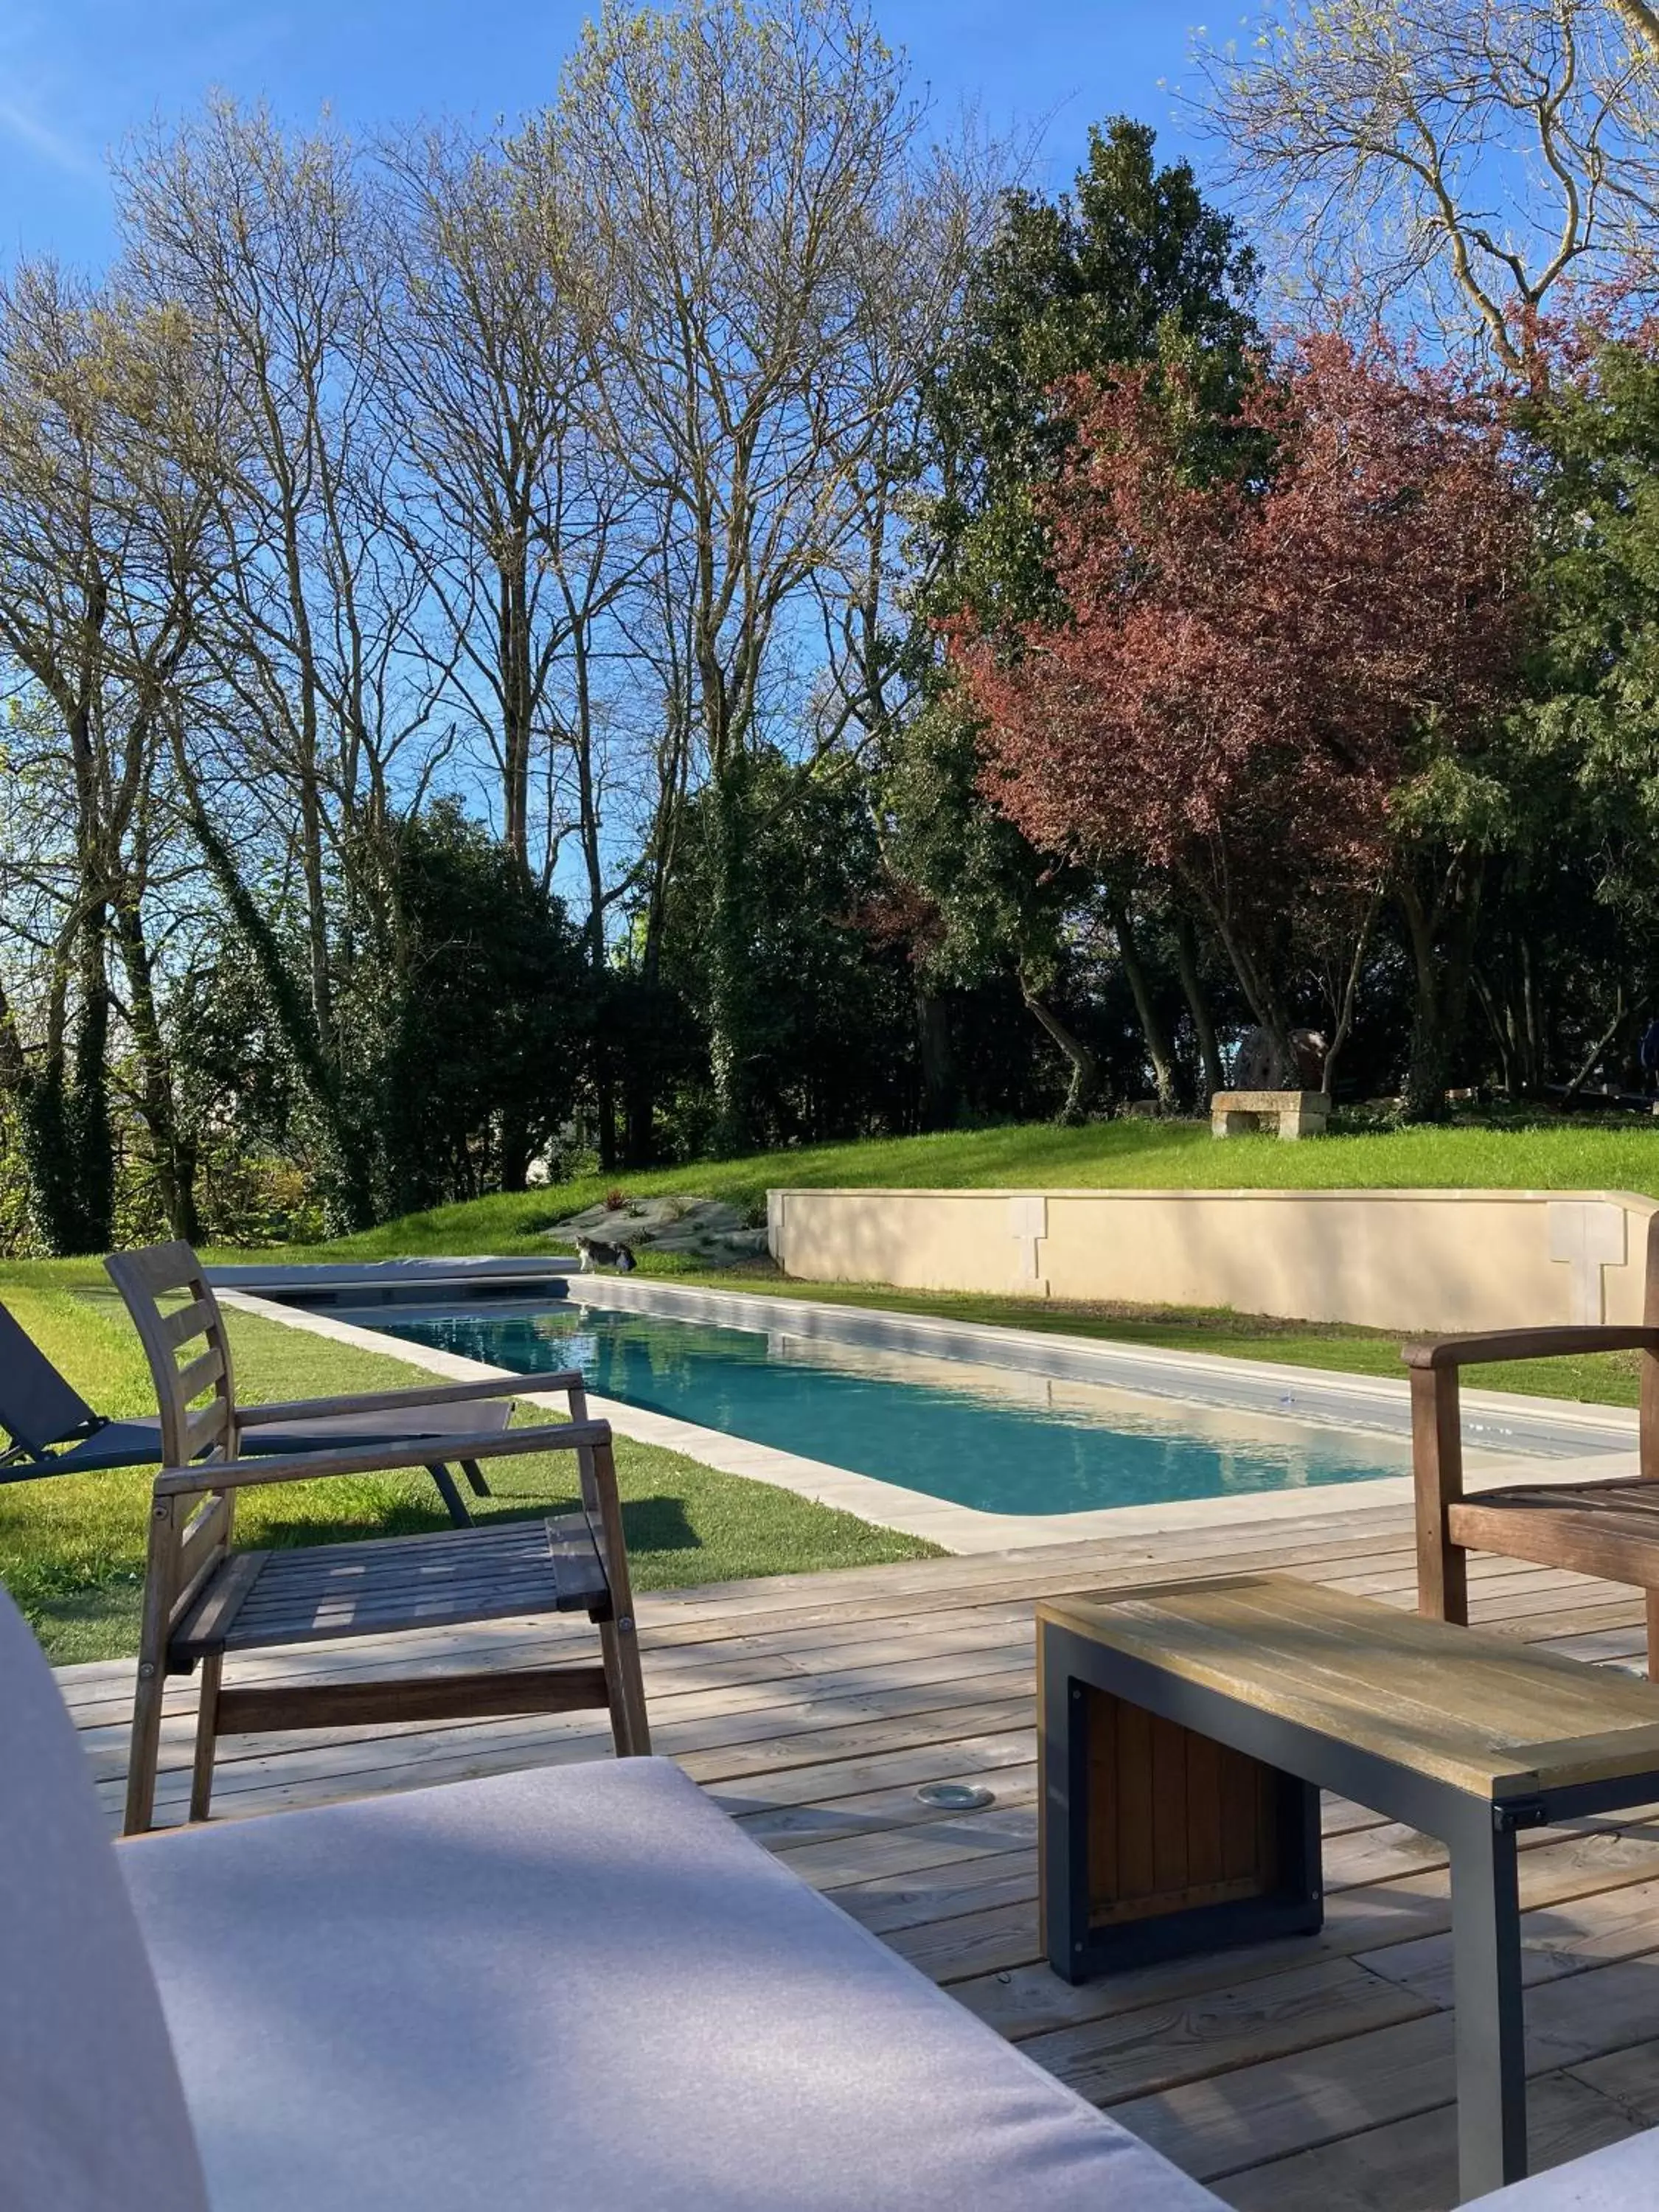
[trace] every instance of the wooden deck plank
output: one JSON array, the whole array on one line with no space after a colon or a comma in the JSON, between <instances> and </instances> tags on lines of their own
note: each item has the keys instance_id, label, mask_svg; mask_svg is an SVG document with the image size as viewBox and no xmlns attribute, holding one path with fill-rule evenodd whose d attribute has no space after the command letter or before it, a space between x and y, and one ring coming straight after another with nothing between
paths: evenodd
<instances>
[{"instance_id":1,"label":"wooden deck plank","mask_svg":"<svg viewBox=\"0 0 1659 2212\"><path fill-rule=\"evenodd\" d=\"M1238 1573L1273 1573L1410 1609L1416 1585L1409 1516L1397 1509L1357 1506L1336 1516L1198 1527L1114 1546L1096 1542L640 1595L637 1607L654 1740L754 1834L985 2020L1125 2118L1245 2212L1441 2212L1454 2195L1445 1857L1438 1843L1342 1800L1324 1806L1328 1915L1321 1937L1154 1967L1071 1989L1042 1964L1036 1915L1033 1610L1036 1600ZM1522 1881L1537 2163L1574 2154L1659 2114L1659 1813L1522 1838ZM609 1753L602 1716L526 1717L325 1730L226 1741L215 1812L231 1817ZM1472 1617L1483 1627L1574 1660L1629 1670L1646 1648L1635 1593L1493 1557L1471 1559ZM258 1685L559 1663L579 1628L509 1618L233 1661L231 1679ZM122 1795L132 1663L112 1661L60 1674L112 1821ZM196 1686L170 1686L164 1724L159 1817L184 1817ZM925 1782L961 1779L988 1785L994 1802L978 1814L940 1812L916 1797Z\"/></svg>"},{"instance_id":2,"label":"wooden deck plank","mask_svg":"<svg viewBox=\"0 0 1659 2212\"><path fill-rule=\"evenodd\" d=\"M1456 2197L1457 2155L1455 2107L1446 2104L1430 2112L1347 2136L1334 2143L1230 2177L1219 2191L1238 2212L1439 2212ZM1638 2131L1642 2124L1572 2073L1547 2075L1532 2082L1528 2100L1529 2154L1534 2171L1593 2152Z\"/></svg>"},{"instance_id":3,"label":"wooden deck plank","mask_svg":"<svg viewBox=\"0 0 1659 2212\"><path fill-rule=\"evenodd\" d=\"M1384 2124L1434 2112L1446 2105L1453 2072L1452 2014L1440 2010L1346 2038L1334 2020L1325 2039L1291 2054L1232 2069L1221 2097L1201 2078L1115 2106L1116 2117L1200 2178L1212 2180ZM1650 1957L1608 1966L1534 1990L1528 2005L1527 2058L1529 2075L1575 2067L1644 2040L1659 2013L1659 1962Z\"/></svg>"}]
</instances>

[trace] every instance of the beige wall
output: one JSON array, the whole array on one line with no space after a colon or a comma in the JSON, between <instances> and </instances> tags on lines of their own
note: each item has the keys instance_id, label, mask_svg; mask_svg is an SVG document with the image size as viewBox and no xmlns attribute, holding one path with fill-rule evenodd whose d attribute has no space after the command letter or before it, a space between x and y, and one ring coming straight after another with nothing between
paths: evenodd
<instances>
[{"instance_id":1,"label":"beige wall","mask_svg":"<svg viewBox=\"0 0 1659 2212\"><path fill-rule=\"evenodd\" d=\"M1436 1332L1558 1322L1639 1320L1647 1223L1658 1208L1652 1200L1623 1193L1489 1191L777 1191L768 1199L771 1250L785 1273L802 1279L870 1282L1046 1297L1223 1306L1277 1316Z\"/></svg>"}]
</instances>

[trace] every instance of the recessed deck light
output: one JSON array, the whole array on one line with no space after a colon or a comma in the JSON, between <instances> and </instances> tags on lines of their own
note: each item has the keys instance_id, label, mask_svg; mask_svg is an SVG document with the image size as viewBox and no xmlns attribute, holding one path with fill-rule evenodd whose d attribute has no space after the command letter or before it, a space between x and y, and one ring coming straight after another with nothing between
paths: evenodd
<instances>
[{"instance_id":1,"label":"recessed deck light","mask_svg":"<svg viewBox=\"0 0 1659 2212\"><path fill-rule=\"evenodd\" d=\"M993 1791L984 1787L957 1783L937 1783L921 1786L915 1794L919 1801L933 1808L953 1811L969 1811L986 1808L995 1802Z\"/></svg>"}]
</instances>

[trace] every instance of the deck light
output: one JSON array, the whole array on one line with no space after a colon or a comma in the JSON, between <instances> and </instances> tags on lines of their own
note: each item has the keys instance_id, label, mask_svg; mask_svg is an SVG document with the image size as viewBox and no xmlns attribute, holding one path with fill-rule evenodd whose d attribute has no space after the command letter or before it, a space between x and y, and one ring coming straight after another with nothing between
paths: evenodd
<instances>
[{"instance_id":1,"label":"deck light","mask_svg":"<svg viewBox=\"0 0 1659 2212\"><path fill-rule=\"evenodd\" d=\"M918 1800L931 1808L952 1811L981 1810L995 1802L993 1791L985 1787L957 1783L937 1783L921 1786L915 1794Z\"/></svg>"}]
</instances>

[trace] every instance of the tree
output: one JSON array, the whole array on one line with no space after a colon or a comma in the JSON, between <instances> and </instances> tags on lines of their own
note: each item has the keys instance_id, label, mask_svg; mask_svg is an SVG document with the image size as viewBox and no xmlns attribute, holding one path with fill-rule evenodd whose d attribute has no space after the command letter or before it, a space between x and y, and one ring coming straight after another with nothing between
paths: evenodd
<instances>
[{"instance_id":1,"label":"tree","mask_svg":"<svg viewBox=\"0 0 1659 2212\"><path fill-rule=\"evenodd\" d=\"M541 209L555 267L584 315L591 385L611 448L626 458L641 493L661 501L678 552L674 580L708 799L709 1028L720 1144L739 1146L748 1127L756 1004L748 960L754 932L746 762L787 717L795 613L829 578L866 520L870 470L889 420L931 356L957 287L969 211L949 167L929 152L905 68L853 0L793 0L760 15L732 0L700 0L671 13L630 10L611 1L568 64L556 108L514 146L526 189Z\"/></svg>"},{"instance_id":2,"label":"tree","mask_svg":"<svg viewBox=\"0 0 1659 2212\"><path fill-rule=\"evenodd\" d=\"M906 981L901 958L861 922L882 881L880 856L864 781L854 774L815 779L803 793L795 791L795 763L777 753L758 753L749 761L755 924L750 954L757 1012L752 1036L757 1139L768 1145L831 1140L905 1125L912 1111ZM704 791L689 806L664 973L706 1027L708 1020L709 792Z\"/></svg>"},{"instance_id":3,"label":"tree","mask_svg":"<svg viewBox=\"0 0 1659 2212\"><path fill-rule=\"evenodd\" d=\"M1535 586L1541 625L1532 696L1519 720L1516 735L1537 801L1528 824L1531 848L1555 868L1565 847L1573 853L1597 903L1626 935L1639 974L1659 950L1659 904L1651 860L1659 826L1659 327L1649 319L1622 329L1591 326L1564 334L1550 385L1522 409L1522 424L1533 446L1540 513L1540 555Z\"/></svg>"},{"instance_id":4,"label":"tree","mask_svg":"<svg viewBox=\"0 0 1659 2212\"><path fill-rule=\"evenodd\" d=\"M1601 279L1620 270L1633 239L1650 244L1659 202L1659 107L1655 105L1656 16L1642 0L1291 0L1267 16L1246 51L1211 49L1201 55L1212 121L1231 150L1236 182L1253 190L1258 210L1279 223L1328 307L1360 296L1373 316L1401 303L1459 340L1480 339L1506 370L1519 371L1533 350L1538 314L1565 280Z\"/></svg>"},{"instance_id":5,"label":"tree","mask_svg":"<svg viewBox=\"0 0 1659 2212\"><path fill-rule=\"evenodd\" d=\"M1061 393L1066 379L1178 356L1194 391L1218 415L1228 411L1258 332L1249 308L1260 277L1257 259L1231 218L1206 203L1188 162L1158 166L1152 129L1121 118L1090 130L1088 155L1070 193L1051 203L1022 188L1005 195L995 235L972 266L959 323L925 391L933 491L924 507L919 533L926 611L947 619L969 605L981 622L1020 621L1058 611L1040 496L1058 473L1075 427Z\"/></svg>"},{"instance_id":6,"label":"tree","mask_svg":"<svg viewBox=\"0 0 1659 2212\"><path fill-rule=\"evenodd\" d=\"M164 308L147 312L121 293L79 287L51 264L23 265L0 301L0 665L9 678L11 714L3 762L8 799L3 871L17 945L33 937L35 956L18 1005L19 975L0 975L0 1078L20 1117L36 1236L48 1251L103 1250L111 1240L116 1182L109 1088L116 971L123 975L151 1159L173 1226L182 1235L194 1225L191 1194L177 1144L172 1076L157 1012L145 908L165 831L155 791L169 707L197 641L189 576L207 523L205 504L174 454L192 407L188 349L180 319Z\"/></svg>"},{"instance_id":7,"label":"tree","mask_svg":"<svg viewBox=\"0 0 1659 2212\"><path fill-rule=\"evenodd\" d=\"M216 100L200 120L136 146L118 173L128 264L138 298L181 317L189 331L200 414L179 459L212 498L212 530L192 577L194 634L206 665L168 732L179 800L220 896L265 977L270 1002L331 1162L331 1217L340 1227L368 1223L370 1138L346 1082L347 1048L335 1011L352 945L341 927L352 855L373 850L376 825L419 804L441 749L428 736L439 689L422 646L429 591L425 565L392 520L399 456L377 401L378 320L390 278L355 149L329 131L289 136L267 115Z\"/></svg>"},{"instance_id":8,"label":"tree","mask_svg":"<svg viewBox=\"0 0 1659 2212\"><path fill-rule=\"evenodd\" d=\"M387 213L387 259L398 272L393 306L385 319L386 413L411 467L398 513L442 611L433 659L489 751L496 776L502 842L545 891L568 842L574 842L586 901L584 929L592 995L603 996L609 974L609 922L635 872L605 828L617 717L611 710L615 666L627 660L624 605L637 598L660 534L660 504L643 496L584 402L589 366L575 312L547 257L539 221L498 149L438 131L387 149L398 190ZM598 1072L602 1164L616 1164L615 1109L608 1066ZM521 1187L529 1149L508 1138L501 1158L507 1188Z\"/></svg>"},{"instance_id":9,"label":"tree","mask_svg":"<svg viewBox=\"0 0 1659 2212\"><path fill-rule=\"evenodd\" d=\"M909 653L924 672L916 707L889 734L885 790L890 866L922 899L914 952L922 1036L937 1023L936 993L1012 965L1024 1005L1070 1069L1063 1119L1086 1117L1103 1082L1098 1058L1056 1003L1068 962L1068 918L1094 890L1087 872L1056 870L980 793L975 723L941 654L939 624L967 612L983 629L1062 616L1065 599L1053 572L1044 498L1062 467L1074 428L1061 396L1066 379L1130 364L1180 361L1195 400L1218 419L1233 405L1255 330L1249 306L1258 277L1255 258L1230 218L1206 204L1186 162L1158 167L1152 131L1121 118L1090 132L1088 158L1070 195L1052 203L1022 189L1005 195L996 234L971 269L958 325L924 391L926 484L914 549L921 570ZM1165 1105L1175 1103L1176 1058L1133 917L1133 874L1122 871L1107 902L1117 954L1140 1013L1156 1088ZM1183 957L1197 1032L1207 1038L1212 1089L1220 1084L1212 1034L1192 957Z\"/></svg>"},{"instance_id":10,"label":"tree","mask_svg":"<svg viewBox=\"0 0 1659 2212\"><path fill-rule=\"evenodd\" d=\"M371 1133L372 1194L376 1218L476 1195L501 1184L502 1134L544 1146L569 1115L576 1092L590 1012L580 950L560 903L531 880L511 853L450 799L369 831L378 849L356 857L353 882L387 878L386 892L365 902L355 919L366 943L342 995L343 1027L350 1038L352 1082Z\"/></svg>"},{"instance_id":11,"label":"tree","mask_svg":"<svg viewBox=\"0 0 1659 2212\"><path fill-rule=\"evenodd\" d=\"M1449 385L1325 337L1276 372L1265 365L1238 409L1241 465L1224 474L1194 467L1178 410L1145 371L1071 387L1077 441L1045 511L1068 621L959 634L961 665L987 726L986 792L1040 848L1100 867L1124 857L1168 873L1198 905L1227 950L1252 1012L1291 1062L1280 949L1289 898L1364 884L1393 866L1405 799L1502 706L1522 642L1525 507L1504 462L1499 428ZM1421 951L1414 1103L1437 1103L1431 1065L1445 1047L1443 981L1433 946Z\"/></svg>"}]
</instances>

